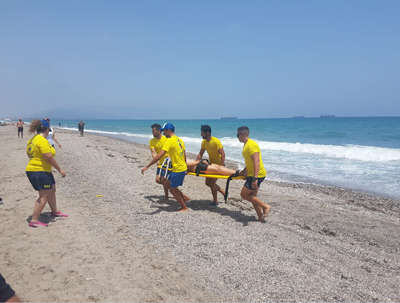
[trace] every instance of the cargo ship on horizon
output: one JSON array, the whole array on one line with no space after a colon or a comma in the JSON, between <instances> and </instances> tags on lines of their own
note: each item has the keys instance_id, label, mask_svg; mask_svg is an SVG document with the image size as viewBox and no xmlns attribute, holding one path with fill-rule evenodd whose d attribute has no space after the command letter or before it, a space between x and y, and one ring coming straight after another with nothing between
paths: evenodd
<instances>
[{"instance_id":1,"label":"cargo ship on horizon","mask_svg":"<svg viewBox=\"0 0 400 303\"><path fill-rule=\"evenodd\" d=\"M221 119L237 119L237 117L221 116L220 120Z\"/></svg>"}]
</instances>

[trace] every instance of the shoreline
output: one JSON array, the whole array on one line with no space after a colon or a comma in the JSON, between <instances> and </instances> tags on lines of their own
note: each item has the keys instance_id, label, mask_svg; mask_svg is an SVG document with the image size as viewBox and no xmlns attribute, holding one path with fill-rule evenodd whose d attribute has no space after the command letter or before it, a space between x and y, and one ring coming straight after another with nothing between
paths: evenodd
<instances>
[{"instance_id":1,"label":"shoreline","mask_svg":"<svg viewBox=\"0 0 400 303\"><path fill-rule=\"evenodd\" d=\"M387 200L392 203L397 200L400 206L400 198L389 196L382 195L367 191L368 190L363 191L356 189L352 188L348 188L337 186L330 184L323 184L322 180L321 183L307 182L292 181L284 180L282 181L268 180L268 173L265 182L271 182L275 184L284 184L284 186L289 186L311 188L315 187L318 188L325 188L330 191L339 189L339 194L343 191L347 191L353 195L365 195L365 199L380 199ZM137 142L133 140L128 140L129 136L121 135L107 134L95 131L89 131L88 133L92 135L118 140L125 142L128 142L140 145L148 148L147 143L143 143ZM244 164L234 160L225 160L231 168L237 169ZM62 130L73 133L75 132L78 133L78 130L69 129L54 127L55 129ZM187 153L192 159L196 158L197 154L191 153ZM125 136L128 139L124 139Z\"/></svg>"},{"instance_id":2,"label":"shoreline","mask_svg":"<svg viewBox=\"0 0 400 303\"><path fill-rule=\"evenodd\" d=\"M183 213L175 212L179 207L177 201L162 202L163 188L154 183L155 165L142 176L139 170L151 160L149 148L144 145L92 134L79 137L78 132L55 129L63 149L57 149L56 160L67 173L65 180L56 173L58 207L70 217L51 221L48 228L34 229L26 226L37 194L27 181L24 170L27 160L25 150L28 137L18 140L15 132L0 127L0 136L6 147L1 151L3 157L0 193L4 203L0 208L4 219L0 224L3 231L0 253L4 260L0 271L21 298L30 301L135 301L174 302L247 301L399 301L400 268L399 201L337 188L320 187L315 185L293 184L265 181L260 188L259 197L273 207L265 225L257 222L255 212L249 203L239 198L243 181L231 181L228 203L222 203L216 208L210 208L211 193L204 183L204 178L187 176L181 191L193 199L187 204L191 211ZM41 281L31 281L30 274L40 274Z\"/></svg>"}]
</instances>

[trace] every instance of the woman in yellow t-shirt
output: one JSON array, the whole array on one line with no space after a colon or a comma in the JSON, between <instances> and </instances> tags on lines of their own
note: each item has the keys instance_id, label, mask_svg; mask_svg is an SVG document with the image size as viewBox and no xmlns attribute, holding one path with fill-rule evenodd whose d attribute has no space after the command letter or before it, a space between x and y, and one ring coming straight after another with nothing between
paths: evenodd
<instances>
[{"instance_id":1,"label":"woman in yellow t-shirt","mask_svg":"<svg viewBox=\"0 0 400 303\"><path fill-rule=\"evenodd\" d=\"M63 178L66 176L66 172L62 170L54 158L55 154L55 150L46 139L49 133L50 126L48 121L35 119L31 123L29 129L29 134L36 133L36 135L29 140L27 144L27 154L29 158L29 162L26 168L26 173L29 180L34 189L39 192L39 197L35 204L31 221L28 226L37 227L47 226L48 224L39 221L39 217L47 202L51 209L51 216L58 217L67 217L68 215L64 214L57 210L56 201L56 190L54 177L51 171L52 167L59 171Z\"/></svg>"}]
</instances>

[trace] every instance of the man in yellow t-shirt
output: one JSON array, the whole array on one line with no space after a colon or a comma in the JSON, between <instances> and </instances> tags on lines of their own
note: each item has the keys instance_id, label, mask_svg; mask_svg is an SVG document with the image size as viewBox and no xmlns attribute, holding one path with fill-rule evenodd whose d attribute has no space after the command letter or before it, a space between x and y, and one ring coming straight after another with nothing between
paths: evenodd
<instances>
[{"instance_id":1,"label":"man in yellow t-shirt","mask_svg":"<svg viewBox=\"0 0 400 303\"><path fill-rule=\"evenodd\" d=\"M168 178L171 172L171 167L163 167L164 161L168 156L169 159L169 154L165 153L158 162L158 165L156 173L156 183L163 185L164 188L165 198L164 202L169 200L168 191L170 187L170 182ZM153 137L149 142L149 146L151 151L152 158L154 159L161 150L167 138L163 136L160 130L162 125L156 124L151 125ZM167 162L170 163L172 162Z\"/></svg>"},{"instance_id":2,"label":"man in yellow t-shirt","mask_svg":"<svg viewBox=\"0 0 400 303\"><path fill-rule=\"evenodd\" d=\"M182 185L187 172L185 146L183 140L176 136L174 132L175 130L174 126L170 123L166 123L160 130L163 131L167 139L164 144L161 151L157 155L148 165L143 168L141 172L143 174L151 166L157 162L167 153L170 155L173 167L172 166L172 171L169 177L170 183L170 192L182 207L178 211L189 211L185 203L191 199L185 195L177 188Z\"/></svg>"},{"instance_id":3,"label":"man in yellow t-shirt","mask_svg":"<svg viewBox=\"0 0 400 303\"><path fill-rule=\"evenodd\" d=\"M266 171L262 161L260 148L256 142L249 138L249 128L246 126L242 126L237 129L237 137L244 145L242 155L244 158L246 167L242 171L240 174L244 174L246 177L246 181L241 192L241 197L246 200L252 203L258 217L258 221L265 223L265 219L268 215L271 206L262 202L257 196L258 190L266 175Z\"/></svg>"},{"instance_id":4,"label":"man in yellow t-shirt","mask_svg":"<svg viewBox=\"0 0 400 303\"><path fill-rule=\"evenodd\" d=\"M197 157L197 160L201 160L205 151L207 151L209 158L210 163L218 164L223 166L225 163L225 153L222 145L219 139L211 136L211 127L208 125L201 125L201 135L203 139L200 151ZM225 191L223 190L216 184L217 180L216 178L206 178L205 183L211 190L213 197L213 203L209 206L218 206L217 192L219 192L223 195L225 195Z\"/></svg>"}]
</instances>

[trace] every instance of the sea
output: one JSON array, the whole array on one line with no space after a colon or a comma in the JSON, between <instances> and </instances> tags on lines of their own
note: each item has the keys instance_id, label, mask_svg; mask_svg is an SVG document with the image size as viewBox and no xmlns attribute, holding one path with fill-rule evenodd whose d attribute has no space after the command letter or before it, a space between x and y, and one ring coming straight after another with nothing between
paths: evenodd
<instances>
[{"instance_id":1,"label":"sea","mask_svg":"<svg viewBox=\"0 0 400 303\"><path fill-rule=\"evenodd\" d=\"M85 132L114 137L124 140L147 144L152 137L151 128L152 123L163 124L170 121L175 127L175 134L185 142L187 152L197 154L200 149L202 139L200 135L200 125L210 125L212 129L212 136L218 137L223 145L227 159L238 162L240 167L245 167L242 155L243 144L236 139L237 128L241 126L248 126L250 130L250 137L260 145L263 163L267 170L267 179L274 181L299 183L306 183L344 188L391 198L400 199L400 117L345 117L323 118L312 118L250 119L234 119L154 120L85 120ZM62 128L78 131L78 120L52 120L54 126L60 122Z\"/></svg>"}]
</instances>

